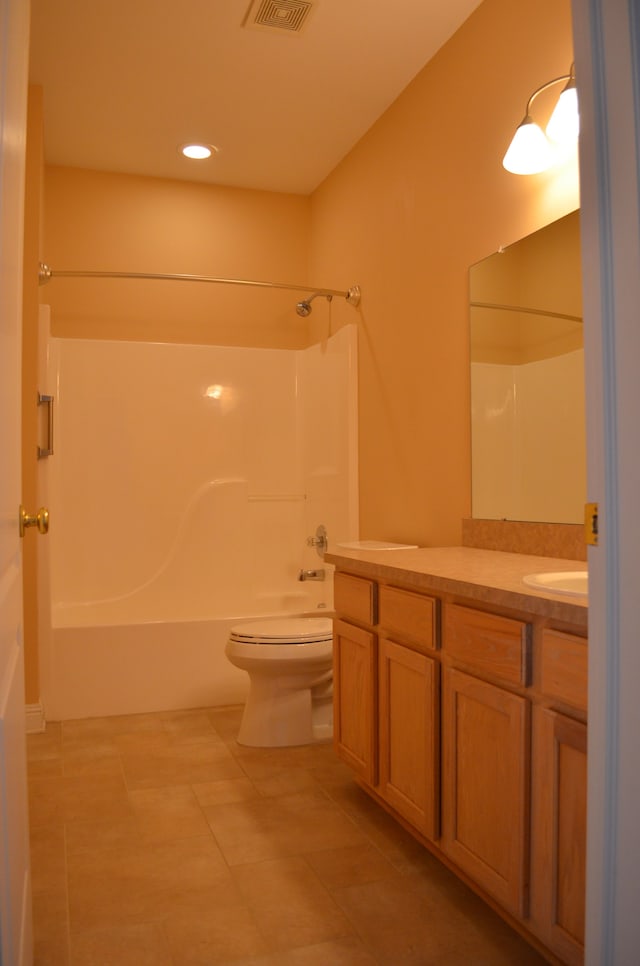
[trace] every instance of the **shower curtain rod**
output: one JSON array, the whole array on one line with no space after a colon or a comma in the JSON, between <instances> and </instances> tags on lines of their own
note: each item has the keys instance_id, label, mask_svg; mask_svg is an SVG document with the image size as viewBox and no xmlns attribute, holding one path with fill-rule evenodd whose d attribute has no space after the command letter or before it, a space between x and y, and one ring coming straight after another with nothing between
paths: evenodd
<instances>
[{"instance_id":1,"label":"shower curtain rod","mask_svg":"<svg viewBox=\"0 0 640 966\"><path fill-rule=\"evenodd\" d=\"M50 279L61 277L88 278L111 278L157 280L169 280L216 283L282 289L305 292L330 299L334 296L343 296L350 305L357 306L361 296L360 289L357 285L350 287L347 291L324 288L316 288L312 286L251 280L235 279L198 275L159 273L116 272L102 271L71 271L55 270L45 263L40 263L39 270L39 284L46 284Z\"/></svg>"},{"instance_id":2,"label":"shower curtain rod","mask_svg":"<svg viewBox=\"0 0 640 966\"><path fill-rule=\"evenodd\" d=\"M495 303L483 302L470 302L470 307L481 308L485 308L506 311L518 312L540 316L560 319L583 323L583 317L556 312L549 310L544 310L526 307Z\"/></svg>"}]
</instances>

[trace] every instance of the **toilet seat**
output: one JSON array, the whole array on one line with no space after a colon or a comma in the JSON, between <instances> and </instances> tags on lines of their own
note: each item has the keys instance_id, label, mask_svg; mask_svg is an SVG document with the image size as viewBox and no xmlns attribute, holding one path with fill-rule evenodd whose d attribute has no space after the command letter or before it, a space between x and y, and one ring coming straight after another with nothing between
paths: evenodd
<instances>
[{"instance_id":1,"label":"toilet seat","mask_svg":"<svg viewBox=\"0 0 640 966\"><path fill-rule=\"evenodd\" d=\"M288 618L278 619L268 618L263 620L254 620L241 623L232 627L230 633L230 640L249 644L280 645L290 645L325 642L332 640L332 621L328 618Z\"/></svg>"}]
</instances>

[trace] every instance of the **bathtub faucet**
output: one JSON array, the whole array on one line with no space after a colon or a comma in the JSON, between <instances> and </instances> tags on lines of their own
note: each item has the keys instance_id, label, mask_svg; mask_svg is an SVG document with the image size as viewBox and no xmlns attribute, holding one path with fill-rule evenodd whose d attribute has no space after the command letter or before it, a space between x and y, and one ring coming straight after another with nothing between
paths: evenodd
<instances>
[{"instance_id":1,"label":"bathtub faucet","mask_svg":"<svg viewBox=\"0 0 640 966\"><path fill-rule=\"evenodd\" d=\"M316 569L306 570L302 569L299 571L298 578L301 581L310 580L321 581L325 581L325 569L321 568L322 569Z\"/></svg>"}]
</instances>

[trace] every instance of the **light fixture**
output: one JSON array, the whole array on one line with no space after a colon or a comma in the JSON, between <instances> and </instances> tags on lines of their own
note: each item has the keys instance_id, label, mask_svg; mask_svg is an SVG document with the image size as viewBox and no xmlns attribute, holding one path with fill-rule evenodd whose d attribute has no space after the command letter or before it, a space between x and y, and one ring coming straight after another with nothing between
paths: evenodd
<instances>
[{"instance_id":1,"label":"light fixture","mask_svg":"<svg viewBox=\"0 0 640 966\"><path fill-rule=\"evenodd\" d=\"M189 159L202 160L206 159L218 152L218 149L212 145L197 143L188 143L180 146L180 150L183 155Z\"/></svg>"},{"instance_id":2,"label":"light fixture","mask_svg":"<svg viewBox=\"0 0 640 966\"><path fill-rule=\"evenodd\" d=\"M513 173L525 175L539 173L551 167L557 158L551 142L564 146L572 144L578 138L579 126L578 104L574 68L572 63L569 74L558 77L542 85L532 93L527 103L524 118L517 129L502 162L505 169ZM530 111L534 99L545 90L564 81L567 82L554 109L546 129L546 135L532 117Z\"/></svg>"}]
</instances>

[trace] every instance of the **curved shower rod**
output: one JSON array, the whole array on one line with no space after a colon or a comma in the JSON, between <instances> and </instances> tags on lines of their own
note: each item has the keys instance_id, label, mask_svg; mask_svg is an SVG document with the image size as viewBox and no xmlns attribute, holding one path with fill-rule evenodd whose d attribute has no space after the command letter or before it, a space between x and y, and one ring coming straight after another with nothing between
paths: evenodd
<instances>
[{"instance_id":1,"label":"curved shower rod","mask_svg":"<svg viewBox=\"0 0 640 966\"><path fill-rule=\"evenodd\" d=\"M349 304L355 306L359 304L361 296L360 287L356 285L351 287L346 291L284 283L276 283L270 282L184 274L120 272L98 271L71 271L55 270L45 263L40 263L39 270L39 284L45 284L53 278L61 277L108 278L157 280L169 280L217 283L281 289L313 293L312 298L317 296L326 297L329 301L335 296L344 297ZM297 305L309 305L310 298Z\"/></svg>"}]
</instances>

